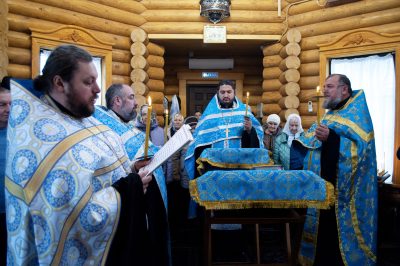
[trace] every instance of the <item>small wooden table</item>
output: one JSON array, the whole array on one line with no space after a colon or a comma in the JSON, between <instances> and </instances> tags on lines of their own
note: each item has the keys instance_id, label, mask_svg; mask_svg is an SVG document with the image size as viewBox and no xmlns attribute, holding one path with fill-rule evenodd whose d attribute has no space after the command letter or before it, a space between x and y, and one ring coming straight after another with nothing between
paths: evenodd
<instances>
[{"instance_id":1,"label":"small wooden table","mask_svg":"<svg viewBox=\"0 0 400 266\"><path fill-rule=\"evenodd\" d=\"M300 244L302 228L305 218L306 209L275 209L265 208L263 209L243 209L231 211L232 210L219 210L215 211L211 210L205 210L204 229L204 252L205 264L206 266L217 265L252 265L250 266L272 265L270 264L262 264L261 259L259 237L259 224L284 224L286 245L288 259L288 263L283 265L296 265L298 250ZM256 256L257 260L255 264L233 262L235 263L229 262L228 264L220 263L213 263L212 258L211 224L254 224L256 229ZM296 229L293 236L295 245L292 248L290 227L291 223Z\"/></svg>"}]
</instances>

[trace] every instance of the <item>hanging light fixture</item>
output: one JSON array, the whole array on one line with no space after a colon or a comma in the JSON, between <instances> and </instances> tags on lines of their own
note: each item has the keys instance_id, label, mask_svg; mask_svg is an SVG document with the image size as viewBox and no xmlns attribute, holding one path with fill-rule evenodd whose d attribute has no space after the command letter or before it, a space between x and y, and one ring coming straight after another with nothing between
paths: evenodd
<instances>
[{"instance_id":1,"label":"hanging light fixture","mask_svg":"<svg viewBox=\"0 0 400 266\"><path fill-rule=\"evenodd\" d=\"M231 1L229 0L201 0L200 3L200 15L208 18L210 22L214 23L215 24L219 22L225 18L230 16L230 7Z\"/></svg>"}]
</instances>

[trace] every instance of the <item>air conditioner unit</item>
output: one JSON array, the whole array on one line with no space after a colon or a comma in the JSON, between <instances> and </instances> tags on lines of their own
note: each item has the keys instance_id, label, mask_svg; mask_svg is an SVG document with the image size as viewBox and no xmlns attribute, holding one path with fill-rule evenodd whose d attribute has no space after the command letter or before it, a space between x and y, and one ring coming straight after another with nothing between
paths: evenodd
<instances>
[{"instance_id":1,"label":"air conditioner unit","mask_svg":"<svg viewBox=\"0 0 400 266\"><path fill-rule=\"evenodd\" d=\"M234 59L200 59L190 58L189 61L189 69L233 69L234 67Z\"/></svg>"}]
</instances>

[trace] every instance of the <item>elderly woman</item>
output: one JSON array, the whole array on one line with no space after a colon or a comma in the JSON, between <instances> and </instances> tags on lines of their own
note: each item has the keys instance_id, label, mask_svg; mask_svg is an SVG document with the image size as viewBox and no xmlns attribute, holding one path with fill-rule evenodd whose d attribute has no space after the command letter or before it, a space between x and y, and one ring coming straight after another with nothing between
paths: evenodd
<instances>
[{"instance_id":1,"label":"elderly woman","mask_svg":"<svg viewBox=\"0 0 400 266\"><path fill-rule=\"evenodd\" d=\"M280 117L276 114L272 114L268 116L266 124L263 126L264 132L263 142L265 148L272 152L274 148L274 145L276 137L280 135L282 131L283 130L279 127L280 123Z\"/></svg>"},{"instance_id":2,"label":"elderly woman","mask_svg":"<svg viewBox=\"0 0 400 266\"><path fill-rule=\"evenodd\" d=\"M301 170L303 167L304 152L302 150L296 149L292 146L293 140L297 139L302 135L304 131L301 124L301 119L299 115L295 114L290 114L285 125L281 135L278 136L275 141L273 156L275 164L279 164L283 166L285 170Z\"/></svg>"},{"instance_id":3,"label":"elderly woman","mask_svg":"<svg viewBox=\"0 0 400 266\"><path fill-rule=\"evenodd\" d=\"M158 124L158 123L155 112L152 112L151 116L150 127L150 139L152 143L156 146L162 146L164 143L164 133L163 128L161 128ZM140 111L135 122L134 126L143 132L146 132L146 124L148 113L148 106L149 105L145 104L141 106Z\"/></svg>"}]
</instances>

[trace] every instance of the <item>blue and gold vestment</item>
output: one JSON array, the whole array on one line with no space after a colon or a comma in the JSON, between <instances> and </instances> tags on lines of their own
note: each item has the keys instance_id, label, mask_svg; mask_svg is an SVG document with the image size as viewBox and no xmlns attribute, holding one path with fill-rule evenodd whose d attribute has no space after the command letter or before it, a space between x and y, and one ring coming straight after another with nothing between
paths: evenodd
<instances>
[{"instance_id":1,"label":"blue and gold vestment","mask_svg":"<svg viewBox=\"0 0 400 266\"><path fill-rule=\"evenodd\" d=\"M111 184L130 173L130 163L120 138L111 129L92 117L77 119L64 114L52 106L47 98L39 99L25 88L14 81L10 85L13 99L8 128L8 145L6 169L6 191L8 242L7 265L97 265L104 264L118 224L120 209L120 196Z\"/></svg>"},{"instance_id":2,"label":"blue and gold vestment","mask_svg":"<svg viewBox=\"0 0 400 266\"><path fill-rule=\"evenodd\" d=\"M121 137L123 143L129 159L134 162L138 158L144 155L144 150L145 134L131 125L127 123L123 123L117 115L112 111L100 106L96 106L93 116L98 120L109 127ZM164 202L165 207L167 210L167 200L166 183L162 167L158 167L153 173L158 186L162 197ZM160 149L149 142L149 154L151 155L156 153Z\"/></svg>"},{"instance_id":3,"label":"blue and gold vestment","mask_svg":"<svg viewBox=\"0 0 400 266\"><path fill-rule=\"evenodd\" d=\"M376 265L377 215L377 174L374 134L373 127L365 97L364 91L353 91L352 96L343 107L337 110L331 110L326 113L321 123L326 125L340 137L339 157L337 171L335 208L339 238L339 244L343 262L347 265ZM304 265L312 265L314 260L317 241L319 213L317 209L309 209L304 227L303 236L300 253L300 262ZM316 123L314 124L305 135L297 140L309 149L304 162L304 168L320 174L321 142L315 138Z\"/></svg>"},{"instance_id":4,"label":"blue and gold vestment","mask_svg":"<svg viewBox=\"0 0 400 266\"><path fill-rule=\"evenodd\" d=\"M211 148L241 148L241 140L244 128L244 119L246 106L235 97L235 100L233 108L221 108L218 102L218 97L216 94L207 106L193 134L194 141L189 145L185 159L185 167L191 180L195 175L195 149L206 146L211 146ZM263 146L263 130L258 120L252 114L249 109L247 113L249 116L256 131L261 149Z\"/></svg>"}]
</instances>

